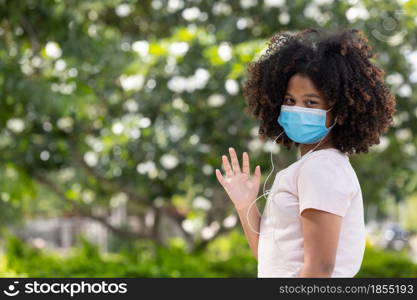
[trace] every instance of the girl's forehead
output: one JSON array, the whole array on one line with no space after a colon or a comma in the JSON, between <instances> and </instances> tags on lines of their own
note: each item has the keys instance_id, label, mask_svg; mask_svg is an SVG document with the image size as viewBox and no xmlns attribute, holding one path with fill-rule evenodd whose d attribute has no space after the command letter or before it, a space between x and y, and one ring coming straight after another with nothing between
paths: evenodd
<instances>
[{"instance_id":1,"label":"girl's forehead","mask_svg":"<svg viewBox=\"0 0 417 300\"><path fill-rule=\"evenodd\" d=\"M309 77L297 74L295 74L289 79L287 87L287 91L291 92L292 89L294 92L301 91L310 91L318 93L319 92L312 81Z\"/></svg>"},{"instance_id":2,"label":"girl's forehead","mask_svg":"<svg viewBox=\"0 0 417 300\"><path fill-rule=\"evenodd\" d=\"M286 92L294 96L298 96L301 97L305 95L310 95L308 96L314 95L319 96L314 98L320 98L324 99L325 98L320 90L316 87L311 79L307 76L295 74L289 79Z\"/></svg>"}]
</instances>

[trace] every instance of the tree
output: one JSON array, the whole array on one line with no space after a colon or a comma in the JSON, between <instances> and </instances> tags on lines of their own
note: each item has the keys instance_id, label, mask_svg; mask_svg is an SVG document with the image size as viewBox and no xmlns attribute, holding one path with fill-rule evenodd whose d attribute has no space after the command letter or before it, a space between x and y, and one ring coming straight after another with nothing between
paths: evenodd
<instances>
[{"instance_id":1,"label":"tree","mask_svg":"<svg viewBox=\"0 0 417 300\"><path fill-rule=\"evenodd\" d=\"M269 171L269 142L264 145L258 139L256 122L243 113L244 103L241 90L247 63L261 54L269 37L279 30L299 30L309 27L355 27L364 31L378 54L377 62L386 72L387 81L397 95L398 107L395 125L384 137L381 145L368 154L351 158L362 185L365 203L379 203L391 198L400 201L415 191L417 186L416 138L411 134L416 128L416 92L413 84L416 80L406 56L415 57L416 38L413 34L416 6L411 0L402 6L394 1L379 2L377 10L371 1L360 1L358 5L340 1L166 1L51 1L4 1L0 5L0 149L2 200L8 202L2 214L20 215L40 212L39 204L45 203L45 210L72 210L101 222L115 233L131 238L147 238L161 243L160 217L170 218L191 244L200 250L209 240L232 228L223 220L233 214L233 208L215 178L213 170L221 165L221 157L231 145L240 152L250 151L253 166L260 163L265 176ZM105 216L120 195L128 200L129 214L136 217L143 225L139 231L110 224ZM279 168L285 168L296 156L282 149L274 158ZM155 221L148 225L144 219L150 211ZM102 208L103 214L96 214L97 208Z\"/></svg>"}]
</instances>

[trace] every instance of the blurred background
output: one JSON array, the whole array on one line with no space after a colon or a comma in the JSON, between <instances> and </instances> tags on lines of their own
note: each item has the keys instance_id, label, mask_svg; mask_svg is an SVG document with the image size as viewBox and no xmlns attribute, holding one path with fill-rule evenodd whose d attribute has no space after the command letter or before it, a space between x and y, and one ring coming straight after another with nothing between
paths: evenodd
<instances>
[{"instance_id":1,"label":"blurred background","mask_svg":"<svg viewBox=\"0 0 417 300\"><path fill-rule=\"evenodd\" d=\"M272 148L275 169L267 184L269 189L276 172L292 163L297 153L258 139L258 123L243 112L245 105L242 90L247 63L256 58L264 51L269 38L278 31L296 31L311 27L333 28L337 27L356 28L364 31L377 55L374 62L385 70L385 80L398 100L394 125L368 153L350 158L362 185L367 233L367 247L362 267L356 277L417 277L417 161L416 157L417 103L417 1L319 0L312 1L266 0L203 1L165 0L88 0L0 0L0 276L69 277L256 277L256 260L249 249L233 206L215 176L214 170L221 167L221 155L232 145L239 154L248 150L252 168L260 163L264 181L271 170L269 152ZM263 197L258 203L261 212L266 201Z\"/></svg>"}]
</instances>

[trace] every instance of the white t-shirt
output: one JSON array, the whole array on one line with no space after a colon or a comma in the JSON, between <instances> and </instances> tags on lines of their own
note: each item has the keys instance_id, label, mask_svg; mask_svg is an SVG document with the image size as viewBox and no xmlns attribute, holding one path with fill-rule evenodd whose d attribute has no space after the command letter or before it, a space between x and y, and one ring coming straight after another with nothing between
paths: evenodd
<instances>
[{"instance_id":1,"label":"white t-shirt","mask_svg":"<svg viewBox=\"0 0 417 300\"><path fill-rule=\"evenodd\" d=\"M317 150L305 155L285 169L277 173L261 217L258 250L258 277L299 277L304 258L301 212L308 207L322 210L342 216L342 225L338 245L334 271L330 277L353 277L360 270L365 248L365 228L362 195L360 185L355 172L350 163L348 155L334 148Z\"/></svg>"}]
</instances>

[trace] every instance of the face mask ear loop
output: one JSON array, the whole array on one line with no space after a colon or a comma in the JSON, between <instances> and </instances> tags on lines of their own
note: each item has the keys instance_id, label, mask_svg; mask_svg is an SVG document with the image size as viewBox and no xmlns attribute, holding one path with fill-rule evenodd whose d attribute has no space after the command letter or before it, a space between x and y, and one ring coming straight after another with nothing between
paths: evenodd
<instances>
[{"instance_id":1,"label":"face mask ear loop","mask_svg":"<svg viewBox=\"0 0 417 300\"><path fill-rule=\"evenodd\" d=\"M272 173L274 169L274 166L272 156L272 146L271 148L270 154L271 156L271 163L273 168L267 177L264 183L263 188L263 194L255 199L249 206L247 210L246 219L250 229L259 235L261 233L255 230L254 230L249 220L249 213L252 206L258 199L265 196L266 194L269 197L270 190L265 190L266 183L269 177ZM276 140L285 132L283 130L277 137L274 141L276 144ZM269 208L269 202L267 197L267 205ZM269 212L267 209L267 214L269 214Z\"/></svg>"},{"instance_id":2,"label":"face mask ear loop","mask_svg":"<svg viewBox=\"0 0 417 300\"><path fill-rule=\"evenodd\" d=\"M329 130L335 126L336 124L337 117L336 115L334 122L332 126L331 125ZM330 109L329 109L325 111L327 112L331 111L334 107L333 105Z\"/></svg>"},{"instance_id":3,"label":"face mask ear loop","mask_svg":"<svg viewBox=\"0 0 417 300\"><path fill-rule=\"evenodd\" d=\"M329 130L327 134L323 137L322 138L318 144L312 149L307 152L303 157L307 156L305 155L308 154L314 151L321 143L330 131L336 124L337 118L337 117L336 115L334 122L329 128ZM333 108L332 106L331 110Z\"/></svg>"}]
</instances>

